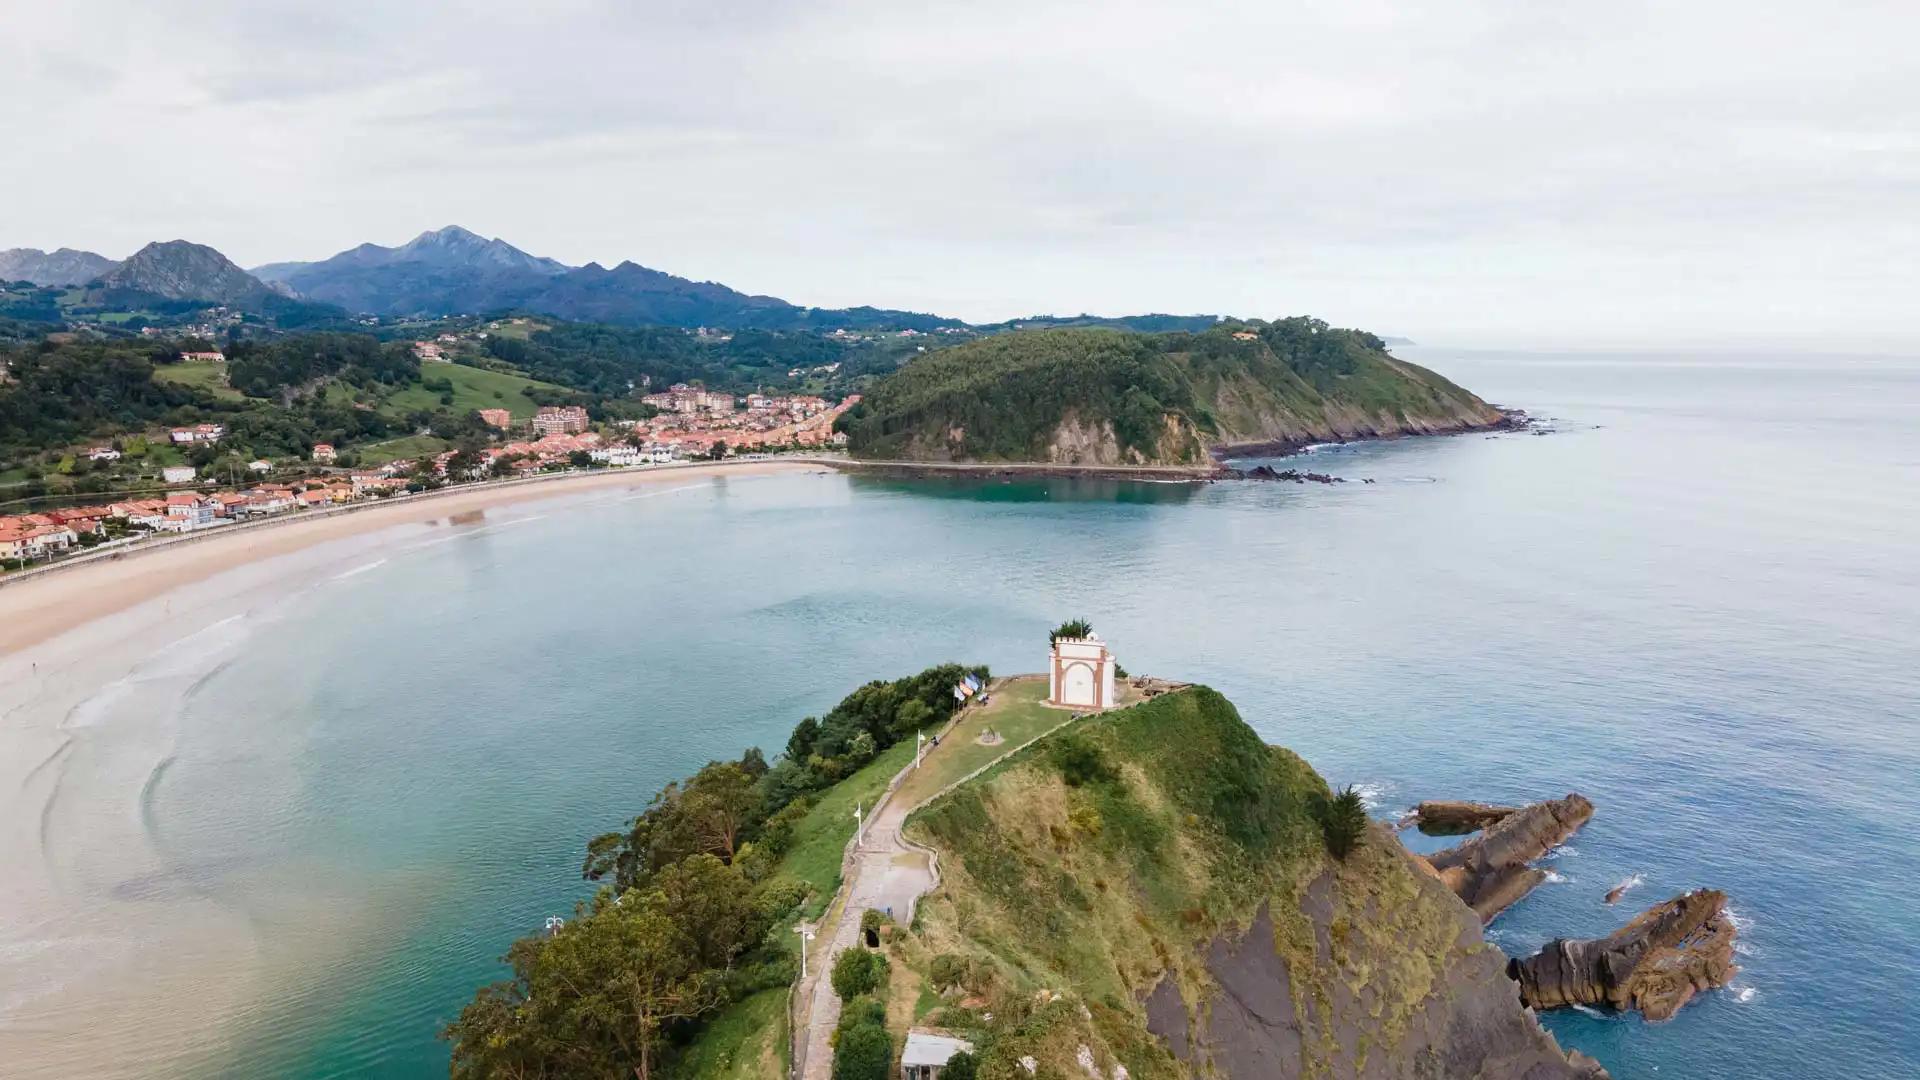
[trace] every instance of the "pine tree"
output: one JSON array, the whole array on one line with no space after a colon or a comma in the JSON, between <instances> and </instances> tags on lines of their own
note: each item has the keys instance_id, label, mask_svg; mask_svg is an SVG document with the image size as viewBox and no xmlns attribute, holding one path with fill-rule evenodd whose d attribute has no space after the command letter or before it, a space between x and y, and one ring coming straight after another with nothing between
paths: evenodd
<instances>
[{"instance_id":1,"label":"pine tree","mask_svg":"<svg viewBox=\"0 0 1920 1080\"><path fill-rule=\"evenodd\" d=\"M1350 785L1323 804L1321 817L1325 842L1329 853L1342 860L1363 843L1368 829L1369 820L1364 803L1355 788Z\"/></svg>"}]
</instances>

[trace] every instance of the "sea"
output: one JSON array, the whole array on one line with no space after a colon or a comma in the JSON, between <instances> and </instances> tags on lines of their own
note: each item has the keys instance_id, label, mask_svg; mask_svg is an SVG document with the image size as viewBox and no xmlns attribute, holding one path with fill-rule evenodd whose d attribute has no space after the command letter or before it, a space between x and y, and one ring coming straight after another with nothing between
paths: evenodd
<instances>
[{"instance_id":1,"label":"sea","mask_svg":"<svg viewBox=\"0 0 1920 1080\"><path fill-rule=\"evenodd\" d=\"M1355 784L1383 819L1426 797L1515 802L1582 792L1598 807L1592 822L1545 861L1552 878L1490 927L1502 949L1526 954L1557 936L1603 936L1649 904L1699 886L1726 890L1740 930L1739 976L1663 1024L1587 1009L1545 1015L1551 1033L1624 1079L1910 1078L1920 1069L1920 357L1718 351L1659 354L1480 352L1415 347L1401 353L1537 420L1531 431L1325 446L1284 463L1345 478L1340 484L869 479L830 473L717 477L547 499L366 537L317 575L181 642L155 641L155 664L83 705L45 834L50 864L88 867L65 882L168 919L213 920L223 944L182 960L180 1024L213 1026L190 1059L130 1066L129 1075L326 1078L442 1076L449 1052L436 1035L480 986L505 976L505 948L587 894L578 874L586 840L631 818L666 781L754 745L776 752L792 725L866 681L959 660L1010 673L1041 670L1049 627L1086 617L1131 672L1206 683L1224 692L1265 739L1299 751L1335 785ZM88 768L150 735L162 715L167 742L135 768ZM112 852L90 849L87 808L127 821ZM0 1028L34 992L1 976Z\"/></svg>"}]
</instances>

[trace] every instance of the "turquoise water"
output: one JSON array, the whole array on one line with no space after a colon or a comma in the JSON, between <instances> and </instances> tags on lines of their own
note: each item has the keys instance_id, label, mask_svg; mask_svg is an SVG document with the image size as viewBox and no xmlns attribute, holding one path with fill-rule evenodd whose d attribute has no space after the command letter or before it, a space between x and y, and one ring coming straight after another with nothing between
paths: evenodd
<instances>
[{"instance_id":1,"label":"turquoise water","mask_svg":"<svg viewBox=\"0 0 1920 1080\"><path fill-rule=\"evenodd\" d=\"M1920 424L1920 362L1888 359L1538 356L1409 352L1492 399L1559 418L1553 436L1459 437L1340 448L1313 455L1312 465L1375 485L878 483L831 475L722 479L529 503L463 523L399 531L363 563L256 620L238 657L198 683L182 714L173 757L145 794L149 830L178 876L246 922L272 977L233 1052L205 1071L236 1076L421 1076L446 1068L435 1032L488 979L510 939L571 906L584 840L632 815L664 781L749 744L777 748L791 724L865 680L952 659L1037 671L1046 630L1065 616L1089 617L1131 670L1207 682L1226 692L1267 739L1299 750L1335 783L1361 783L1385 815L1424 796L1515 800L1582 791L1599 805L1595 819L1551 864L1559 876L1495 925L1509 950L1610 930L1642 905L1695 885L1726 888L1745 928L1740 979L1664 1024L1567 1012L1547 1021L1564 1043L1596 1055L1619 1077L1905 1077L1920 1074L1912 983L1920 962L1920 784ZM1615 909L1600 896L1633 874L1645 882Z\"/></svg>"}]
</instances>

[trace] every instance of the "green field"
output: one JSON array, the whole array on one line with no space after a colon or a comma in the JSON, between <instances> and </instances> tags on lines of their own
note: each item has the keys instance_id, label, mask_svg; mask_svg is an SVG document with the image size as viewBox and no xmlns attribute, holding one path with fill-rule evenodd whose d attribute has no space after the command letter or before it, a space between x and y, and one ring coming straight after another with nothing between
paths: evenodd
<instances>
[{"instance_id":1,"label":"green field","mask_svg":"<svg viewBox=\"0 0 1920 1080\"><path fill-rule=\"evenodd\" d=\"M359 464L364 467L382 465L400 459L413 459L438 454L452 447L447 440L428 435L415 435L351 448L352 452L358 456Z\"/></svg>"},{"instance_id":2,"label":"green field","mask_svg":"<svg viewBox=\"0 0 1920 1080\"><path fill-rule=\"evenodd\" d=\"M245 396L230 386L228 381L227 366L224 362L185 362L177 364L155 366L153 376L156 381L167 382L199 388L222 400L233 401L243 401Z\"/></svg>"},{"instance_id":3,"label":"green field","mask_svg":"<svg viewBox=\"0 0 1920 1080\"><path fill-rule=\"evenodd\" d=\"M454 364L427 363L421 366L422 380L446 379L452 386L452 410L462 413L483 408L506 408L516 419L533 416L540 405L525 393L531 388L564 393L565 388L515 375ZM381 404L382 411L401 414L414 410L432 410L441 408L442 394L416 384L394 393Z\"/></svg>"}]
</instances>

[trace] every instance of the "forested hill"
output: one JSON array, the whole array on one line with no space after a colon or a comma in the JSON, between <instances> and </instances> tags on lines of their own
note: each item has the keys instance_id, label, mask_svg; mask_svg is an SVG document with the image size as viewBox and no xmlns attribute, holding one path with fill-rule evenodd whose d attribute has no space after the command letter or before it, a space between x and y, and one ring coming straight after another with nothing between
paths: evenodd
<instances>
[{"instance_id":1,"label":"forested hill","mask_svg":"<svg viewBox=\"0 0 1920 1080\"><path fill-rule=\"evenodd\" d=\"M1085 464L1198 464L1222 446L1449 432L1495 426L1503 416L1481 399L1433 372L1390 356L1380 338L1364 331L1332 328L1316 319L1291 318L1272 322L1225 322L1199 333L1143 334L1107 329L1057 329L1000 334L928 354L873 385L863 402L840 421L855 455L873 460L1016 461Z\"/></svg>"}]
</instances>

